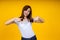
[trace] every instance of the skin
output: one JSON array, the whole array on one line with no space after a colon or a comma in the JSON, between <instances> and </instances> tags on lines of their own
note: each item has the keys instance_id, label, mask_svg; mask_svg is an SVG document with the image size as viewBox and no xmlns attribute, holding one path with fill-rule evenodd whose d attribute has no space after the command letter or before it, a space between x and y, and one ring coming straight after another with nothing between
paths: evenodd
<instances>
[{"instance_id":1,"label":"skin","mask_svg":"<svg viewBox=\"0 0 60 40\"><path fill-rule=\"evenodd\" d=\"M13 21L16 19L19 21L21 21L22 18L21 18L16 17L12 18L6 21L5 24L7 25L15 22ZM37 23L44 23L43 19L38 16L37 15L34 19L33 17L33 21ZM24 11L24 19L27 19L26 15L27 16L28 16L30 12L30 8L28 8L28 9Z\"/></svg>"}]
</instances>

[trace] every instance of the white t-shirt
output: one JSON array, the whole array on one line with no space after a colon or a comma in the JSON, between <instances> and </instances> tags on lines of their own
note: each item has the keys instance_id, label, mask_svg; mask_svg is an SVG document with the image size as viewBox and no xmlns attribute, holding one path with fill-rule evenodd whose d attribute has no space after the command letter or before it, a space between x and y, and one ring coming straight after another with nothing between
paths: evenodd
<instances>
[{"instance_id":1,"label":"white t-shirt","mask_svg":"<svg viewBox=\"0 0 60 40\"><path fill-rule=\"evenodd\" d=\"M14 20L14 21L18 26L19 30L21 31L22 37L26 38L30 38L35 35L32 29L32 23L26 20L24 21L17 21L17 19Z\"/></svg>"}]
</instances>

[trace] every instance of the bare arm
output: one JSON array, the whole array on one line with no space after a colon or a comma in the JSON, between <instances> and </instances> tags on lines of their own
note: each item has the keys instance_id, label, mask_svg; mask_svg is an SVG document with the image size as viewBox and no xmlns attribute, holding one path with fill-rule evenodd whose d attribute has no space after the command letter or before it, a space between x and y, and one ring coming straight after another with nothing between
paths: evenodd
<instances>
[{"instance_id":1,"label":"bare arm","mask_svg":"<svg viewBox=\"0 0 60 40\"><path fill-rule=\"evenodd\" d=\"M10 23L14 23L14 20L17 18L12 18L8 20L4 23L7 25L12 24Z\"/></svg>"},{"instance_id":2,"label":"bare arm","mask_svg":"<svg viewBox=\"0 0 60 40\"><path fill-rule=\"evenodd\" d=\"M39 23L44 23L44 20L38 16L34 18L33 17L33 21Z\"/></svg>"}]
</instances>

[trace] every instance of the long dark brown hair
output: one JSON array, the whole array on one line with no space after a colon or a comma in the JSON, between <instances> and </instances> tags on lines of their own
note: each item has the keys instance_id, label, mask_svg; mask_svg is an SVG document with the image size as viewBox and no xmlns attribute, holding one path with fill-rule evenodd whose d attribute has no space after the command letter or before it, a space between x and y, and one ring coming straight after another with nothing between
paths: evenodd
<instances>
[{"instance_id":1,"label":"long dark brown hair","mask_svg":"<svg viewBox=\"0 0 60 40\"><path fill-rule=\"evenodd\" d=\"M28 20L29 18L30 22L33 22L32 14L32 10L30 6L29 5L25 5L23 8L21 16L18 18L22 18L21 21L23 21L24 17L24 12L23 14L24 10L28 10L26 9L30 8L30 12L28 16L27 17Z\"/></svg>"}]
</instances>

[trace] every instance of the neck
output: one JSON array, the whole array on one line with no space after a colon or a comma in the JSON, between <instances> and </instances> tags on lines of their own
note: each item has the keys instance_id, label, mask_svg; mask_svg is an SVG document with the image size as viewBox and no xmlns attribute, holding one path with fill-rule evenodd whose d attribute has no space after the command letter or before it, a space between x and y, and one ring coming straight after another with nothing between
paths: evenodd
<instances>
[{"instance_id":1,"label":"neck","mask_svg":"<svg viewBox=\"0 0 60 40\"><path fill-rule=\"evenodd\" d=\"M24 19L27 19L29 21L25 15Z\"/></svg>"},{"instance_id":2,"label":"neck","mask_svg":"<svg viewBox=\"0 0 60 40\"><path fill-rule=\"evenodd\" d=\"M25 19L27 19L26 15L24 18Z\"/></svg>"}]
</instances>

